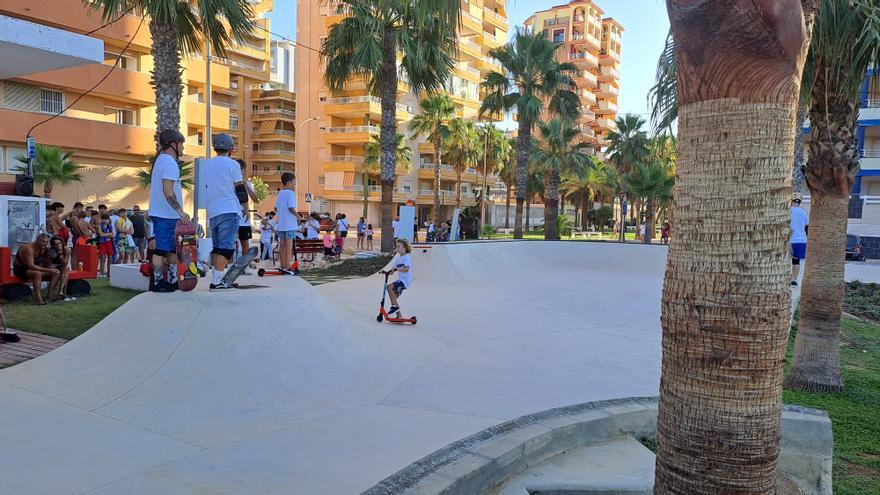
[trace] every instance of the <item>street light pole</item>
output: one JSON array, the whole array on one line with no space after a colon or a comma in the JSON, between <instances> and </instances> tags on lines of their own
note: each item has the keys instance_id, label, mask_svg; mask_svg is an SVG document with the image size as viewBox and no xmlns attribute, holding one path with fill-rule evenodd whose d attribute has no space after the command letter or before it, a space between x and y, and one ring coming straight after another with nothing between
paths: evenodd
<instances>
[{"instance_id":1,"label":"street light pole","mask_svg":"<svg viewBox=\"0 0 880 495\"><path fill-rule=\"evenodd\" d=\"M297 136L301 127L307 123L319 119L316 117L310 117L297 124L299 125L295 124L295 133ZM310 168L307 160L305 168L306 170L306 182L307 193L309 192L308 190L310 187L309 181L310 175ZM309 203L309 211L311 214L311 203ZM295 161L297 164L299 163ZM296 171L296 164L295 167Z\"/></svg>"},{"instance_id":2,"label":"street light pole","mask_svg":"<svg viewBox=\"0 0 880 495\"><path fill-rule=\"evenodd\" d=\"M490 128L492 125L492 119L490 118L488 125L484 126L484 131L486 135L483 168L483 184L481 198L480 230L482 231L483 227L485 224L485 217L487 205L487 164L489 148L489 136ZM482 232L478 232L478 237L482 237Z\"/></svg>"}]
</instances>

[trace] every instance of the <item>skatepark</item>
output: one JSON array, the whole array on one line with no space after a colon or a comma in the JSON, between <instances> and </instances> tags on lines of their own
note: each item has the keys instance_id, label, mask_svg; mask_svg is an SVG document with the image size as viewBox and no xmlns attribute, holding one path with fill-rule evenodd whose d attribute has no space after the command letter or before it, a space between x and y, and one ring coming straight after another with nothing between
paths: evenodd
<instances>
[{"instance_id":1,"label":"skatepark","mask_svg":"<svg viewBox=\"0 0 880 495\"><path fill-rule=\"evenodd\" d=\"M414 247L414 286L401 298L404 314L419 316L415 327L375 322L384 278L380 275L314 287L296 277L242 277L239 282L266 287L210 294L205 283L189 294L140 294L83 335L49 354L0 372L0 401L6 426L0 434L2 492L19 494L218 493L302 493L357 494L428 454L474 432L532 412L591 401L657 394L660 368L660 299L666 252L665 246L581 242L494 242Z\"/></svg>"}]
</instances>

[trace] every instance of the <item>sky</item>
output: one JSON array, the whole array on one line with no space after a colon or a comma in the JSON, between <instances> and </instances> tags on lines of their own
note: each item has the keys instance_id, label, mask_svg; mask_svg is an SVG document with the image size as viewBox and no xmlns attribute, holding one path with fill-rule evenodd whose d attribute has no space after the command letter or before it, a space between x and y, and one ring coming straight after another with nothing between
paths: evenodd
<instances>
[{"instance_id":1,"label":"sky","mask_svg":"<svg viewBox=\"0 0 880 495\"><path fill-rule=\"evenodd\" d=\"M657 59L663 48L669 25L665 4L665 0L595 0L596 4L605 11L605 16L613 17L624 26L622 45L621 78L621 93L618 101L620 114L629 113L641 114L642 118L648 119L647 93L653 84ZM270 16L272 23L272 31L295 40L295 21L297 0L275 0L275 10ZM521 26L524 20L535 12L563 3L567 0L508 0L508 15L511 27ZM319 1L317 0L298 0L302 1ZM510 35L514 34L511 28Z\"/></svg>"}]
</instances>

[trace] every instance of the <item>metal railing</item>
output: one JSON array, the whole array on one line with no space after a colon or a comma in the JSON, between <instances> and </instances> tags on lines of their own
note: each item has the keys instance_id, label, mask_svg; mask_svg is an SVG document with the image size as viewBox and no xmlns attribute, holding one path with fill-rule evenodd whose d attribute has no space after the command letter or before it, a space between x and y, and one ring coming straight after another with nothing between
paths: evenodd
<instances>
[{"instance_id":1,"label":"metal railing","mask_svg":"<svg viewBox=\"0 0 880 495\"><path fill-rule=\"evenodd\" d=\"M480 45L467 38L460 38L459 43L463 46L465 46L470 48L478 52L482 51Z\"/></svg>"},{"instance_id":2,"label":"metal railing","mask_svg":"<svg viewBox=\"0 0 880 495\"><path fill-rule=\"evenodd\" d=\"M258 109L255 113L259 115L278 114L294 118L296 117L296 112L292 110L283 109L277 108L272 109Z\"/></svg>"},{"instance_id":3,"label":"metal railing","mask_svg":"<svg viewBox=\"0 0 880 495\"><path fill-rule=\"evenodd\" d=\"M331 133L359 133L366 132L379 134L381 127L373 125L363 125L361 126L347 126L333 127L327 128L327 131Z\"/></svg>"},{"instance_id":4,"label":"metal railing","mask_svg":"<svg viewBox=\"0 0 880 495\"><path fill-rule=\"evenodd\" d=\"M364 163L364 157L355 155L331 155L328 161L338 163Z\"/></svg>"},{"instance_id":5,"label":"metal railing","mask_svg":"<svg viewBox=\"0 0 880 495\"><path fill-rule=\"evenodd\" d=\"M860 155L863 158L880 158L880 148L866 148L861 150Z\"/></svg>"},{"instance_id":6,"label":"metal railing","mask_svg":"<svg viewBox=\"0 0 880 495\"><path fill-rule=\"evenodd\" d=\"M297 152L289 150L265 149L259 149L253 153L258 156L286 156L295 157Z\"/></svg>"},{"instance_id":7,"label":"metal railing","mask_svg":"<svg viewBox=\"0 0 880 495\"><path fill-rule=\"evenodd\" d=\"M497 13L486 7L485 6L483 11L484 15L484 18L487 18L499 24L507 26L507 19Z\"/></svg>"},{"instance_id":8,"label":"metal railing","mask_svg":"<svg viewBox=\"0 0 880 495\"><path fill-rule=\"evenodd\" d=\"M370 95L363 95L365 96L346 97L330 98L325 101L326 104L341 104L364 103L373 103L381 105L381 98ZM396 103L396 109L399 111L412 113L412 107L401 103Z\"/></svg>"},{"instance_id":9,"label":"metal railing","mask_svg":"<svg viewBox=\"0 0 880 495\"><path fill-rule=\"evenodd\" d=\"M466 73L470 74L475 77L479 78L480 76L480 71L474 68L467 64L463 64L458 66L458 69L463 72Z\"/></svg>"},{"instance_id":10,"label":"metal railing","mask_svg":"<svg viewBox=\"0 0 880 495\"><path fill-rule=\"evenodd\" d=\"M426 162L421 162L418 167L420 169L428 169L432 170L436 167L434 163ZM454 167L449 164L441 164L440 166L441 170L450 171L454 171Z\"/></svg>"},{"instance_id":11,"label":"metal railing","mask_svg":"<svg viewBox=\"0 0 880 495\"><path fill-rule=\"evenodd\" d=\"M561 18L547 19L544 22L544 26L551 26L567 24L569 23L570 17L559 17Z\"/></svg>"},{"instance_id":12,"label":"metal railing","mask_svg":"<svg viewBox=\"0 0 880 495\"><path fill-rule=\"evenodd\" d=\"M880 108L880 92L868 92L866 96L866 103L865 108Z\"/></svg>"},{"instance_id":13,"label":"metal railing","mask_svg":"<svg viewBox=\"0 0 880 495\"><path fill-rule=\"evenodd\" d=\"M460 12L464 18L473 22L477 24L482 24L482 20L476 16L465 11Z\"/></svg>"}]
</instances>

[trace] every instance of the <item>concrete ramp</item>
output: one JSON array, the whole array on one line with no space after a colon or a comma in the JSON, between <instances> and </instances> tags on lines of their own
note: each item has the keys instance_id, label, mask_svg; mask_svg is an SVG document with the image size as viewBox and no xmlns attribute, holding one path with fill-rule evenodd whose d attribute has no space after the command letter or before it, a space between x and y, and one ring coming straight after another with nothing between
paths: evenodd
<instances>
[{"instance_id":1,"label":"concrete ramp","mask_svg":"<svg viewBox=\"0 0 880 495\"><path fill-rule=\"evenodd\" d=\"M38 359L0 371L0 404L7 427L0 429L0 456L15 461L0 464L1 492L35 494L358 493L400 468L458 438L527 412L592 400L656 394L659 381L659 304L666 249L661 247L578 242L501 242L440 245L414 252L415 282L402 298L404 312L420 317L417 327L375 322L384 277L376 276L314 288L296 277L242 278L242 283L268 287L217 294L201 288L191 293L139 295L76 340Z\"/></svg>"}]
</instances>

